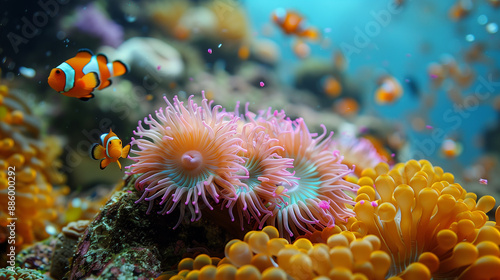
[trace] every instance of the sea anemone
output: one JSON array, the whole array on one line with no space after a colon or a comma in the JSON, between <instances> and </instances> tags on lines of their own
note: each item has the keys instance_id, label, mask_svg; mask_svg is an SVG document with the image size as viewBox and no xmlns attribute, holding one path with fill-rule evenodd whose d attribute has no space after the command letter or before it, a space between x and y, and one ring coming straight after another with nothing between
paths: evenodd
<instances>
[{"instance_id":1,"label":"sea anemone","mask_svg":"<svg viewBox=\"0 0 500 280\"><path fill-rule=\"evenodd\" d=\"M276 226L282 235L285 229L290 237L299 234L298 229L304 232L310 232L315 229L322 228L334 224L335 219L345 219L355 214L346 205L353 205L353 199L345 192L356 190L357 186L344 180L343 177L352 172L346 165L340 163L342 158L337 151L333 151L328 149L332 135L327 136L326 129L323 125L323 134L314 138L315 135L310 133L304 121L300 118L294 121L285 118L279 113L275 112L271 117L268 112L267 117L269 122L274 124L271 129L272 136L277 138L284 149L277 152L281 157L293 159L293 167L292 172L297 179L292 179L290 184L286 183L281 184L287 196L283 198L284 202L279 202L271 206L272 214L267 214L267 224Z\"/></svg>"},{"instance_id":2,"label":"sea anemone","mask_svg":"<svg viewBox=\"0 0 500 280\"><path fill-rule=\"evenodd\" d=\"M242 165L245 161L237 154L245 150L241 147L242 138L236 137L237 129L237 118L226 113L220 112L221 106L210 107L213 103L204 98L199 107L190 96L186 106L175 97L173 105L164 97L168 105L165 109L160 109L155 113L158 121L151 116L143 121L150 127L146 129L140 121L135 134L141 138L132 140L133 148L131 158L136 162L129 167L128 174L141 174L138 178L135 185L136 189L142 192L142 197L136 202L149 201L148 214L152 209L156 198L161 197L160 205L164 205L159 214L169 214L174 211L180 202L180 216L175 228L182 222L187 206L192 222L201 218L200 207L198 201L200 197L209 209L213 209L208 199L209 197L218 203L220 197L229 200L236 200L236 186L244 186L239 179L246 178L237 172L248 173Z\"/></svg>"},{"instance_id":3,"label":"sea anemone","mask_svg":"<svg viewBox=\"0 0 500 280\"><path fill-rule=\"evenodd\" d=\"M237 204L237 212L240 218L241 226L243 230L243 215L250 224L252 217L258 224L262 223L261 218L262 214L270 214L271 212L267 209L265 204L274 202L280 199L280 195L276 193L278 185L293 178L291 173L286 169L293 167L293 160L288 158L283 158L277 155L277 151L281 151L285 148L277 145L278 140L269 136L263 126L258 126L253 123L248 123L242 126L240 136L242 140L242 145L245 150L238 153L245 161L244 166L248 172L248 177L240 181L246 185L237 188L237 200L228 200L225 207L229 208L230 217L234 222L233 207Z\"/></svg>"},{"instance_id":4,"label":"sea anemone","mask_svg":"<svg viewBox=\"0 0 500 280\"><path fill-rule=\"evenodd\" d=\"M373 145L369 140L362 138L358 138L346 136L342 136L333 140L330 148L334 150L338 150L343 157L342 163L350 166L354 165L356 167L354 171L356 175L360 176L362 171L367 168L374 168L378 163L386 161L377 153L377 151Z\"/></svg>"},{"instance_id":5,"label":"sea anemone","mask_svg":"<svg viewBox=\"0 0 500 280\"><path fill-rule=\"evenodd\" d=\"M381 248L392 256L392 265L388 275L392 276L401 275L409 266L416 262L424 264L421 268L435 279L443 279L459 276L459 279L472 279L467 277L484 267L500 263L498 245L500 245L500 233L493 222L489 222L486 214L495 206L495 199L490 196L484 196L477 200L475 193L467 193L454 179L452 174L443 172L442 168L433 166L426 160L417 161L411 160L406 163L399 163L391 169L384 162L371 169L365 169L358 183L360 187L354 209L357 218L347 227L359 237L369 234L377 235L382 243ZM499 272L498 268L481 271L481 279L488 279Z\"/></svg>"}]
</instances>

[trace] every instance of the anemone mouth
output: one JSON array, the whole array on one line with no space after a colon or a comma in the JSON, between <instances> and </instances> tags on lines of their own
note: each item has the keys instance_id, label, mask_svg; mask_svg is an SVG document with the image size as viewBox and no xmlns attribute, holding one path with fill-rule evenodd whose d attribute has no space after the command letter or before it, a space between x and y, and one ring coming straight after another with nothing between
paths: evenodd
<instances>
[{"instance_id":1,"label":"anemone mouth","mask_svg":"<svg viewBox=\"0 0 500 280\"><path fill-rule=\"evenodd\" d=\"M188 171L194 172L198 171L202 168L203 164L203 156L199 151L195 150L191 150L182 154L181 158L180 159L181 167Z\"/></svg>"}]
</instances>

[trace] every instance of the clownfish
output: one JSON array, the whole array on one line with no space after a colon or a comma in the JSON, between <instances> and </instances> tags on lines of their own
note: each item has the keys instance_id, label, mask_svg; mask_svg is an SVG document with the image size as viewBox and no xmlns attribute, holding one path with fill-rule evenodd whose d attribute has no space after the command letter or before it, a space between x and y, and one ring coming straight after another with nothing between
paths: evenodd
<instances>
[{"instance_id":1,"label":"clownfish","mask_svg":"<svg viewBox=\"0 0 500 280\"><path fill-rule=\"evenodd\" d=\"M296 12L292 11L287 11L282 8L277 8L272 14L272 18L273 22L277 24L286 34L293 34L306 39L317 40L319 37L319 32L316 28L308 26L306 21L301 15Z\"/></svg>"},{"instance_id":2,"label":"clownfish","mask_svg":"<svg viewBox=\"0 0 500 280\"><path fill-rule=\"evenodd\" d=\"M103 145L95 143L90 149L90 155L94 160L98 160L102 159L100 163L100 168L103 169L107 167L111 162L116 162L121 170L122 168L118 158L126 158L130 151L131 146L129 144L122 148L122 142L112 130L110 129L109 133L102 134L100 137Z\"/></svg>"},{"instance_id":3,"label":"clownfish","mask_svg":"<svg viewBox=\"0 0 500 280\"><path fill-rule=\"evenodd\" d=\"M48 78L48 83L53 89L66 96L74 97L86 101L94 97L93 92L96 88L100 90L111 85L110 77L120 76L128 72L127 65L120 61L109 62L106 56L102 54L93 55L91 51L87 49L81 49L74 57L69 59L52 69Z\"/></svg>"},{"instance_id":4,"label":"clownfish","mask_svg":"<svg viewBox=\"0 0 500 280\"><path fill-rule=\"evenodd\" d=\"M391 76L387 76L382 78L379 82L379 86L375 93L375 99L376 103L381 104L386 104L393 103L401 97L403 93L403 88L398 80Z\"/></svg>"}]
</instances>

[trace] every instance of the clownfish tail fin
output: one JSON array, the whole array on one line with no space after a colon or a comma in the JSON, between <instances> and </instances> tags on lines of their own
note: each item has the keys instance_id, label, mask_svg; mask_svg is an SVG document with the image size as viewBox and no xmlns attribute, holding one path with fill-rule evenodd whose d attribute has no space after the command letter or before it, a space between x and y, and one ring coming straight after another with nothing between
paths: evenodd
<instances>
[{"instance_id":1,"label":"clownfish tail fin","mask_svg":"<svg viewBox=\"0 0 500 280\"><path fill-rule=\"evenodd\" d=\"M130 144L126 145L124 148L123 146L122 153L121 157L123 158L127 158L130 152L131 145Z\"/></svg>"},{"instance_id":2,"label":"clownfish tail fin","mask_svg":"<svg viewBox=\"0 0 500 280\"><path fill-rule=\"evenodd\" d=\"M77 83L81 83L81 87L86 90L92 90L99 86L100 82L99 78L96 72L91 72L89 73L88 73L81 78L79 79Z\"/></svg>"},{"instance_id":3,"label":"clownfish tail fin","mask_svg":"<svg viewBox=\"0 0 500 280\"><path fill-rule=\"evenodd\" d=\"M128 68L125 63L121 62L123 61L116 60L112 62L113 71L112 76L120 76L125 74L128 72Z\"/></svg>"},{"instance_id":4,"label":"clownfish tail fin","mask_svg":"<svg viewBox=\"0 0 500 280\"><path fill-rule=\"evenodd\" d=\"M97 160L101 159L105 157L105 150L103 146L99 144L95 143L96 144L93 144L89 151L90 157L95 160Z\"/></svg>"}]
</instances>

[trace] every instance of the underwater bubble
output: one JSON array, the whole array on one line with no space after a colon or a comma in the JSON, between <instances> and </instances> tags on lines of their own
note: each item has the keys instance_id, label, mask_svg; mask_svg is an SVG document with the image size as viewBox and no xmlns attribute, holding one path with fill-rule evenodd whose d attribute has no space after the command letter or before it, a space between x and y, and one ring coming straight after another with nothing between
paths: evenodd
<instances>
[{"instance_id":1,"label":"underwater bubble","mask_svg":"<svg viewBox=\"0 0 500 280\"><path fill-rule=\"evenodd\" d=\"M466 41L471 42L473 42L475 40L475 36L473 34L469 34L465 36Z\"/></svg>"},{"instance_id":2,"label":"underwater bubble","mask_svg":"<svg viewBox=\"0 0 500 280\"><path fill-rule=\"evenodd\" d=\"M488 22L488 18L487 16L483 14L483 15L478 16L477 21L480 25L484 25Z\"/></svg>"},{"instance_id":3,"label":"underwater bubble","mask_svg":"<svg viewBox=\"0 0 500 280\"><path fill-rule=\"evenodd\" d=\"M81 204L81 199L79 198L74 198L71 203L72 203L72 206L76 208L80 207L82 203Z\"/></svg>"},{"instance_id":4,"label":"underwater bubble","mask_svg":"<svg viewBox=\"0 0 500 280\"><path fill-rule=\"evenodd\" d=\"M493 34L497 32L498 30L498 25L495 23L490 23L486 25L486 30L491 34Z\"/></svg>"},{"instance_id":5,"label":"underwater bubble","mask_svg":"<svg viewBox=\"0 0 500 280\"><path fill-rule=\"evenodd\" d=\"M137 16L129 15L125 15L125 20L130 23L135 22L137 18L135 17Z\"/></svg>"},{"instance_id":6,"label":"underwater bubble","mask_svg":"<svg viewBox=\"0 0 500 280\"><path fill-rule=\"evenodd\" d=\"M218 45L218 47L219 49L222 45L222 43Z\"/></svg>"},{"instance_id":7,"label":"underwater bubble","mask_svg":"<svg viewBox=\"0 0 500 280\"><path fill-rule=\"evenodd\" d=\"M24 76L25 77L29 78L33 78L35 76L36 72L34 69L21 66L19 69L20 74Z\"/></svg>"},{"instance_id":8,"label":"underwater bubble","mask_svg":"<svg viewBox=\"0 0 500 280\"><path fill-rule=\"evenodd\" d=\"M57 234L57 229L52 225L47 225L45 228L46 232L50 235L54 235Z\"/></svg>"},{"instance_id":9,"label":"underwater bubble","mask_svg":"<svg viewBox=\"0 0 500 280\"><path fill-rule=\"evenodd\" d=\"M56 35L56 38L59 40L63 40L66 36L66 32L65 32L61 30L62 31L58 31Z\"/></svg>"}]
</instances>

